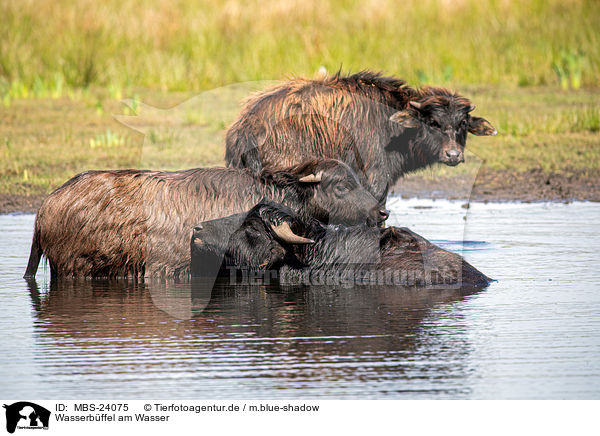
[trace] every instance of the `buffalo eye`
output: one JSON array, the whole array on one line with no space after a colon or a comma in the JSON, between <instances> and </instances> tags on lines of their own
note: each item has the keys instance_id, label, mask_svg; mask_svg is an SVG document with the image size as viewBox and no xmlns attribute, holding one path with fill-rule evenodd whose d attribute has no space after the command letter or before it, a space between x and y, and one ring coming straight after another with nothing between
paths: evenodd
<instances>
[{"instance_id":1,"label":"buffalo eye","mask_svg":"<svg viewBox=\"0 0 600 436\"><path fill-rule=\"evenodd\" d=\"M349 191L350 190L348 186L344 184L340 185L336 185L334 189L335 193L339 196L347 194Z\"/></svg>"},{"instance_id":2,"label":"buffalo eye","mask_svg":"<svg viewBox=\"0 0 600 436\"><path fill-rule=\"evenodd\" d=\"M437 129L441 129L441 125L436 120L432 119L430 121L430 126L431 126Z\"/></svg>"},{"instance_id":3,"label":"buffalo eye","mask_svg":"<svg viewBox=\"0 0 600 436\"><path fill-rule=\"evenodd\" d=\"M257 239L261 236L261 232L259 228L253 224L247 228L246 227L245 232L247 236L248 237L252 239Z\"/></svg>"}]
</instances>

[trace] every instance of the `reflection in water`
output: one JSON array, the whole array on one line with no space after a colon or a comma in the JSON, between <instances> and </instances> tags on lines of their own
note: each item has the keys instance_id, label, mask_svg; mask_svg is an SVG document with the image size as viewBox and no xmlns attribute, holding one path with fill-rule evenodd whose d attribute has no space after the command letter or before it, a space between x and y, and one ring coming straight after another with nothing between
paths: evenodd
<instances>
[{"instance_id":1,"label":"reflection in water","mask_svg":"<svg viewBox=\"0 0 600 436\"><path fill-rule=\"evenodd\" d=\"M41 268L36 283L27 284L22 278L30 247L34 215L0 215L0 365L0 390L6 398L22 399L81 398L91 399L196 398L479 398L600 399L600 266L598 262L600 203L547 204L472 204L467 211L454 202L397 201L389 225L406 226L447 249L462 253L471 264L498 281L477 294L464 291L358 287L349 289L287 288L214 284L109 281L48 282L49 271ZM428 209L410 208L411 204L426 205Z\"/></svg>"},{"instance_id":2,"label":"reflection in water","mask_svg":"<svg viewBox=\"0 0 600 436\"><path fill-rule=\"evenodd\" d=\"M362 287L351 289L310 288L286 290L258 285L230 285L224 282L215 283L211 299L203 282L179 283L88 280L51 281L48 289L40 292L34 280L28 284L39 328L39 358L44 359L46 368L58 374L64 397L65 379L74 374L83 376L74 379L71 394L80 393L82 383L90 385L84 396L112 396L122 390L150 396L235 397L286 397L330 395L333 390L339 396L380 395L390 391L411 391L413 383L419 382L419 390L457 392L457 386L436 386L435 380L441 373L461 378L467 373L463 363L470 349L464 338L453 337L454 345L444 351L445 356L434 356L432 352L445 346L420 343L424 339L430 340L421 323L433 307L462 300L470 291L408 288ZM363 392L361 382L374 381L373 392ZM348 382L323 391L321 383L342 382ZM227 389L219 392L210 389L214 384ZM181 390L181 377L190 382ZM176 379L178 391L169 391ZM231 383L219 383L219 379L228 379ZM247 385L249 389L240 391L240 385Z\"/></svg>"}]
</instances>

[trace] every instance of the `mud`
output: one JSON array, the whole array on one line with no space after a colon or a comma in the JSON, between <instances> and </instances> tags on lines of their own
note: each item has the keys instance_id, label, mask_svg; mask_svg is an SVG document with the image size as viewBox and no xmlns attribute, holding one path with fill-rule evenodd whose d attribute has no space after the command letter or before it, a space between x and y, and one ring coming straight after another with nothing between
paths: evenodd
<instances>
[{"instance_id":1,"label":"mud","mask_svg":"<svg viewBox=\"0 0 600 436\"><path fill-rule=\"evenodd\" d=\"M472 175L461 175L446 177L435 177L419 175L410 176L399 181L394 187L392 192L405 198L426 198L480 201L522 201L526 202L541 201L600 201L600 172L593 170L576 170L559 172L546 172L540 169L533 169L525 172L514 172L503 170L481 170L475 179ZM0 194L0 213L35 213L46 195Z\"/></svg>"},{"instance_id":2,"label":"mud","mask_svg":"<svg viewBox=\"0 0 600 436\"><path fill-rule=\"evenodd\" d=\"M542 201L600 201L600 172L576 170L560 172L546 172L540 169L534 169L524 172L514 172L503 170L481 170L476 178L471 175L463 175L433 178L424 176L410 176L398 182L392 191L405 198L418 198L455 199L477 201L521 201L525 202Z\"/></svg>"}]
</instances>

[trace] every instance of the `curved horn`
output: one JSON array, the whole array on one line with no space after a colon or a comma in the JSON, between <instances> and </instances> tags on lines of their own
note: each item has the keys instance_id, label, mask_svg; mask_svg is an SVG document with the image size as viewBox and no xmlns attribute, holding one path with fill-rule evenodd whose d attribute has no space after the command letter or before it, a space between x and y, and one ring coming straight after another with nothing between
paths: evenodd
<instances>
[{"instance_id":1,"label":"curved horn","mask_svg":"<svg viewBox=\"0 0 600 436\"><path fill-rule=\"evenodd\" d=\"M475 110L476 106L472 104L473 105L470 105L468 112L471 112Z\"/></svg>"},{"instance_id":2,"label":"curved horn","mask_svg":"<svg viewBox=\"0 0 600 436\"><path fill-rule=\"evenodd\" d=\"M294 233L287 222L284 222L276 226L270 226L279 239L292 244L307 244L314 243L314 241L310 239L299 236Z\"/></svg>"},{"instance_id":3,"label":"curved horn","mask_svg":"<svg viewBox=\"0 0 600 436\"><path fill-rule=\"evenodd\" d=\"M410 101L409 104L417 109L421 109L422 107L421 103L414 101Z\"/></svg>"},{"instance_id":4,"label":"curved horn","mask_svg":"<svg viewBox=\"0 0 600 436\"><path fill-rule=\"evenodd\" d=\"M299 179L299 182L304 183L317 183L321 181L322 175L322 171L321 171L316 174L310 174Z\"/></svg>"}]
</instances>

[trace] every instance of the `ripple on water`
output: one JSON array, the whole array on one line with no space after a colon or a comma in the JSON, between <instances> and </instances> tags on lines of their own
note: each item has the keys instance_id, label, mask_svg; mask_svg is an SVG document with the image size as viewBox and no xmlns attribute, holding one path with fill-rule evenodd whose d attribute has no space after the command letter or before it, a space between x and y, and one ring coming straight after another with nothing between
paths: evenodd
<instances>
[{"instance_id":1,"label":"ripple on water","mask_svg":"<svg viewBox=\"0 0 600 436\"><path fill-rule=\"evenodd\" d=\"M406 226L443 247L463 254L469 262L498 281L480 292L378 288L284 290L261 286L217 286L206 308L191 289L171 284L178 298L172 306L152 283L86 281L57 284L49 281L47 269L41 269L35 284L27 284L21 277L26 264L34 215L0 215L0 306L3 312L0 322L4 336L0 358L0 388L7 397L68 398L442 398L598 398L600 393L600 278L598 257L600 205L591 203L553 204L473 204L465 210L460 202L393 199L391 224Z\"/></svg>"}]
</instances>

